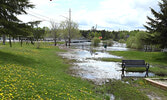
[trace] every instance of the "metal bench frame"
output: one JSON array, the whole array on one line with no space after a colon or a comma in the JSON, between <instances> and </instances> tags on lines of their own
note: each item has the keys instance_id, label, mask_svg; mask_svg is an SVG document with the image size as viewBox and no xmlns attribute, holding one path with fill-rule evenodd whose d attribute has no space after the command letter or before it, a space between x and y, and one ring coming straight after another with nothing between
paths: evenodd
<instances>
[{"instance_id":1,"label":"metal bench frame","mask_svg":"<svg viewBox=\"0 0 167 100\"><path fill-rule=\"evenodd\" d=\"M125 76L124 72L126 67L145 67L146 69L146 73L145 77L149 76L148 75L149 64L147 62L146 64L144 60L122 60L122 77L126 77Z\"/></svg>"}]
</instances>

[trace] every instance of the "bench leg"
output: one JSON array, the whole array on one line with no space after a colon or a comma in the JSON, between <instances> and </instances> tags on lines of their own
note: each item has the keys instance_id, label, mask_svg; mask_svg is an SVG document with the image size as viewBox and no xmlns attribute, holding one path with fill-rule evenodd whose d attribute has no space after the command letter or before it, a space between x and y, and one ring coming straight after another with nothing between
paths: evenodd
<instances>
[{"instance_id":1,"label":"bench leg","mask_svg":"<svg viewBox=\"0 0 167 100\"><path fill-rule=\"evenodd\" d=\"M148 77L148 68L146 69L146 73L145 77Z\"/></svg>"},{"instance_id":2,"label":"bench leg","mask_svg":"<svg viewBox=\"0 0 167 100\"><path fill-rule=\"evenodd\" d=\"M125 76L124 71L124 69L126 68L122 67L122 73L121 77L124 77Z\"/></svg>"}]
</instances>

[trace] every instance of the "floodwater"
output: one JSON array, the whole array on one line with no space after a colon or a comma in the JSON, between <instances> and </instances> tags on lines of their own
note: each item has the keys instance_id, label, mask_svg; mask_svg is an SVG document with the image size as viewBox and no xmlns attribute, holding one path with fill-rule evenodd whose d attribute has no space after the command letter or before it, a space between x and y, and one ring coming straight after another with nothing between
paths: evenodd
<instances>
[{"instance_id":1,"label":"floodwater","mask_svg":"<svg viewBox=\"0 0 167 100\"><path fill-rule=\"evenodd\" d=\"M59 54L62 56L69 59L74 59L77 61L72 65L74 65L71 69L73 77L74 76L76 76L93 81L96 84L106 84L104 83L111 79L117 79L117 80L121 79L122 72L121 69L122 69L121 64L120 62L109 62L101 61L98 59L103 58L113 58L122 59L122 57L118 56L112 55L105 51L124 51L126 51L130 49L126 48L125 44L119 44L117 43L111 47L107 47L107 49L105 50L104 47L100 46L102 47L91 48L89 44L73 44L74 49L70 50L69 52L61 53ZM145 76L146 73L145 72L141 73L137 72L125 72L125 76L137 76L141 77ZM149 76L154 76L154 74L153 73L149 73Z\"/></svg>"},{"instance_id":2,"label":"floodwater","mask_svg":"<svg viewBox=\"0 0 167 100\"><path fill-rule=\"evenodd\" d=\"M127 51L131 49L127 48L126 49L126 44L118 43L119 42L114 42L113 46L108 46L107 49L104 49L103 45L102 47L102 42L99 47L94 47L93 49L95 50L104 51L102 50L111 51ZM89 50L92 49L91 47L90 45L92 44L89 42L85 42L83 43L71 43L72 47L79 49Z\"/></svg>"}]
</instances>

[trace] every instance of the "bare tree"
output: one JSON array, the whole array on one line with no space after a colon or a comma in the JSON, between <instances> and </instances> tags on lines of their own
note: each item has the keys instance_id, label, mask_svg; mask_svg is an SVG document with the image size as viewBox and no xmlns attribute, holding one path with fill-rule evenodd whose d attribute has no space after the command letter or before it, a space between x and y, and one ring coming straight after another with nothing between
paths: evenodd
<instances>
[{"instance_id":1,"label":"bare tree","mask_svg":"<svg viewBox=\"0 0 167 100\"><path fill-rule=\"evenodd\" d=\"M59 35L59 30L60 26L59 28L60 25L57 23L53 21L50 21L51 25L51 34L54 40L54 44L56 47L57 43L57 39L59 38L60 34Z\"/></svg>"}]
</instances>

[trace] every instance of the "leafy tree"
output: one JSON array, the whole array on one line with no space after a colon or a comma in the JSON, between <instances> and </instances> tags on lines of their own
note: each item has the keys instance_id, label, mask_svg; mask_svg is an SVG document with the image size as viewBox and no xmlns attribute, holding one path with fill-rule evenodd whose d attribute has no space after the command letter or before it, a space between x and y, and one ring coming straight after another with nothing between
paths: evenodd
<instances>
[{"instance_id":1,"label":"leafy tree","mask_svg":"<svg viewBox=\"0 0 167 100\"><path fill-rule=\"evenodd\" d=\"M151 7L151 11L155 18L146 17L148 18L149 22L148 21L146 26L145 24L144 27L148 30L150 34L147 36L149 36L148 41L149 39L150 43L155 44L160 44L161 46L161 48L163 48L167 47L167 38L166 40L167 34L167 0L162 0L162 2L159 2L160 11L158 12L157 12L153 9Z\"/></svg>"},{"instance_id":2,"label":"leafy tree","mask_svg":"<svg viewBox=\"0 0 167 100\"><path fill-rule=\"evenodd\" d=\"M132 35L128 38L126 43L127 47L137 49L142 49L146 43L145 41L147 37L147 33L143 31L140 31L138 32L134 35Z\"/></svg>"},{"instance_id":3,"label":"leafy tree","mask_svg":"<svg viewBox=\"0 0 167 100\"><path fill-rule=\"evenodd\" d=\"M15 1L11 0L1 0L0 3L0 33L4 34L3 37L6 35L9 35L9 37L14 36L16 34L15 31L15 30L19 30L20 26L19 28L20 25L18 25L22 22L17 18L17 15L26 14L27 14L25 10L29 8L33 8L35 6L31 4L30 4L29 0L13 0ZM3 44L5 44L4 42Z\"/></svg>"},{"instance_id":4,"label":"leafy tree","mask_svg":"<svg viewBox=\"0 0 167 100\"><path fill-rule=\"evenodd\" d=\"M67 21L62 21L60 24L61 36L65 41L67 47L67 40L69 44L70 47L70 42L72 41L69 41L69 40L80 37L80 32L78 28L78 24L74 22L71 22L71 29L70 30L71 32L69 37L69 22Z\"/></svg>"},{"instance_id":5,"label":"leafy tree","mask_svg":"<svg viewBox=\"0 0 167 100\"><path fill-rule=\"evenodd\" d=\"M61 36L60 34L61 38L63 38L65 42L65 44L67 47L68 40L69 30L68 26L69 28L68 23L67 21L62 21L60 24L60 28Z\"/></svg>"}]
</instances>

